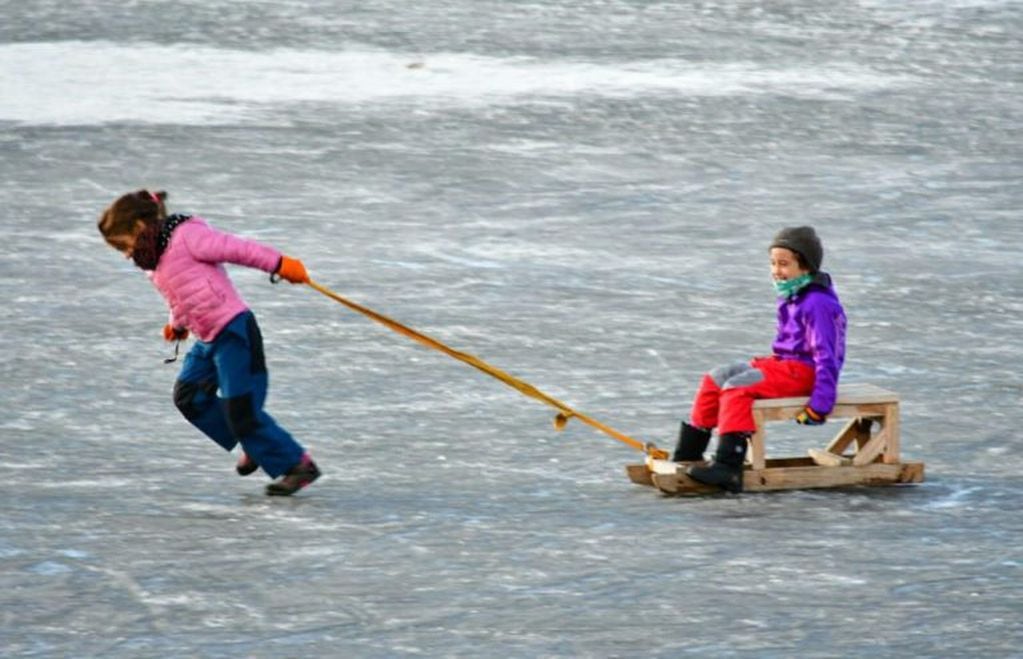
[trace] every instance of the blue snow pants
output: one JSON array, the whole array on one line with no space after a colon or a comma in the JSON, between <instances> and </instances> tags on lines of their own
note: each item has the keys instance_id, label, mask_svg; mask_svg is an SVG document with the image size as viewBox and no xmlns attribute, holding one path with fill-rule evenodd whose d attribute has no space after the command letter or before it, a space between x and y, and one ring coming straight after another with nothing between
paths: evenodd
<instances>
[{"instance_id":1,"label":"blue snow pants","mask_svg":"<svg viewBox=\"0 0 1023 659\"><path fill-rule=\"evenodd\" d=\"M268 378L261 334L255 318L250 310L237 315L211 342L196 341L186 356L174 388L174 403L186 419L226 450L231 451L239 442L247 455L274 479L300 462L304 450L263 408L268 388Z\"/></svg>"}]
</instances>

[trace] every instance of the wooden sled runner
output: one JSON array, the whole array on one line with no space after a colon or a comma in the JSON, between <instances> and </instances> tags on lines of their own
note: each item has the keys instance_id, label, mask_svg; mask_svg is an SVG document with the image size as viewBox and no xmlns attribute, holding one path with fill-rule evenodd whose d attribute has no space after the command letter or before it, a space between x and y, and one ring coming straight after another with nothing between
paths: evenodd
<instances>
[{"instance_id":1,"label":"wooden sled runner","mask_svg":"<svg viewBox=\"0 0 1023 659\"><path fill-rule=\"evenodd\" d=\"M744 491L755 492L762 491L841 487L857 485L876 486L924 482L924 466L923 462L904 462L900 460L899 429L899 400L896 393L871 384L853 384L840 387L836 404L828 419L847 418L847 422L824 449L810 449L807 457L768 459L765 453L766 423L773 421L791 420L802 410L808 398L765 399L756 401L753 407L756 430L751 438L743 483ZM721 492L719 488L694 481L684 473L689 464L648 457L644 463L626 465L626 473L634 483L655 487L668 495L695 495Z\"/></svg>"}]
</instances>

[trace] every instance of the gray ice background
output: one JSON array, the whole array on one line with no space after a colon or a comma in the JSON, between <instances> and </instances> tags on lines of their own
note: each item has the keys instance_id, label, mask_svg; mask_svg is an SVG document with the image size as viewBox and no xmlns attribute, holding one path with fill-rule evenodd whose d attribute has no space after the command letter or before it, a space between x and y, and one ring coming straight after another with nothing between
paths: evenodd
<instances>
[{"instance_id":1,"label":"gray ice background","mask_svg":"<svg viewBox=\"0 0 1023 659\"><path fill-rule=\"evenodd\" d=\"M1023 656L1021 418L1023 202L1023 4L1010 0L808 2L487 1L87 2L0 0L0 276L0 655L13 657L684 656L728 657ZM230 457L195 432L173 409L163 302L140 273L103 244L94 227L97 215L116 195L145 186L169 190L171 210L199 213L221 228L266 241L305 261L317 282L509 371L622 431L669 448L701 374L712 366L768 352L774 323L765 247L778 227L815 225L851 323L845 382L872 382L901 393L904 456L926 462L927 482L916 487L672 499L629 483L622 468L639 454L577 422L555 433L551 410L453 360L413 344L307 288L269 284L264 274L235 268L231 274L263 325L272 379L269 410L313 451L326 476L291 500L263 496L264 477L237 478ZM772 426L769 455L800 455L835 431Z\"/></svg>"}]
</instances>

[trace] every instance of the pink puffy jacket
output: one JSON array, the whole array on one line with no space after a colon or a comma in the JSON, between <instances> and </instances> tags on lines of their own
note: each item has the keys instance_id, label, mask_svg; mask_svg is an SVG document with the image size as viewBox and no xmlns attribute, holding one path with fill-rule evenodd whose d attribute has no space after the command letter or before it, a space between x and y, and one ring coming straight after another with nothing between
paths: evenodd
<instances>
[{"instance_id":1,"label":"pink puffy jacket","mask_svg":"<svg viewBox=\"0 0 1023 659\"><path fill-rule=\"evenodd\" d=\"M168 303L170 310L170 324L177 328L185 327L201 341L212 341L231 320L248 307L235 288L222 264L227 262L259 269L271 273L276 271L282 254L274 248L213 229L202 218L194 217L174 229L170 241L151 275L151 280Z\"/></svg>"}]
</instances>

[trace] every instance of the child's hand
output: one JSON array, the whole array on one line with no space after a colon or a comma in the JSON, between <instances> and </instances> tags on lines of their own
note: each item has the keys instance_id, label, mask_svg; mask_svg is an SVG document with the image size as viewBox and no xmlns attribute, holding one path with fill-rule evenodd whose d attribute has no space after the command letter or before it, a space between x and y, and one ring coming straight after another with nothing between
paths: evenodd
<instances>
[{"instance_id":1,"label":"child's hand","mask_svg":"<svg viewBox=\"0 0 1023 659\"><path fill-rule=\"evenodd\" d=\"M171 324L166 324L163 329L163 335L166 341L170 342L175 341L181 341L187 339L190 334L186 328L174 328Z\"/></svg>"},{"instance_id":2,"label":"child's hand","mask_svg":"<svg viewBox=\"0 0 1023 659\"><path fill-rule=\"evenodd\" d=\"M308 273L305 267L301 261L287 256L282 256L275 274L288 281L293 284L308 283L309 279Z\"/></svg>"},{"instance_id":3,"label":"child's hand","mask_svg":"<svg viewBox=\"0 0 1023 659\"><path fill-rule=\"evenodd\" d=\"M824 424L826 421L826 415L820 414L816 412L807 405L804 409L795 416L795 421L802 425L815 426Z\"/></svg>"}]
</instances>

